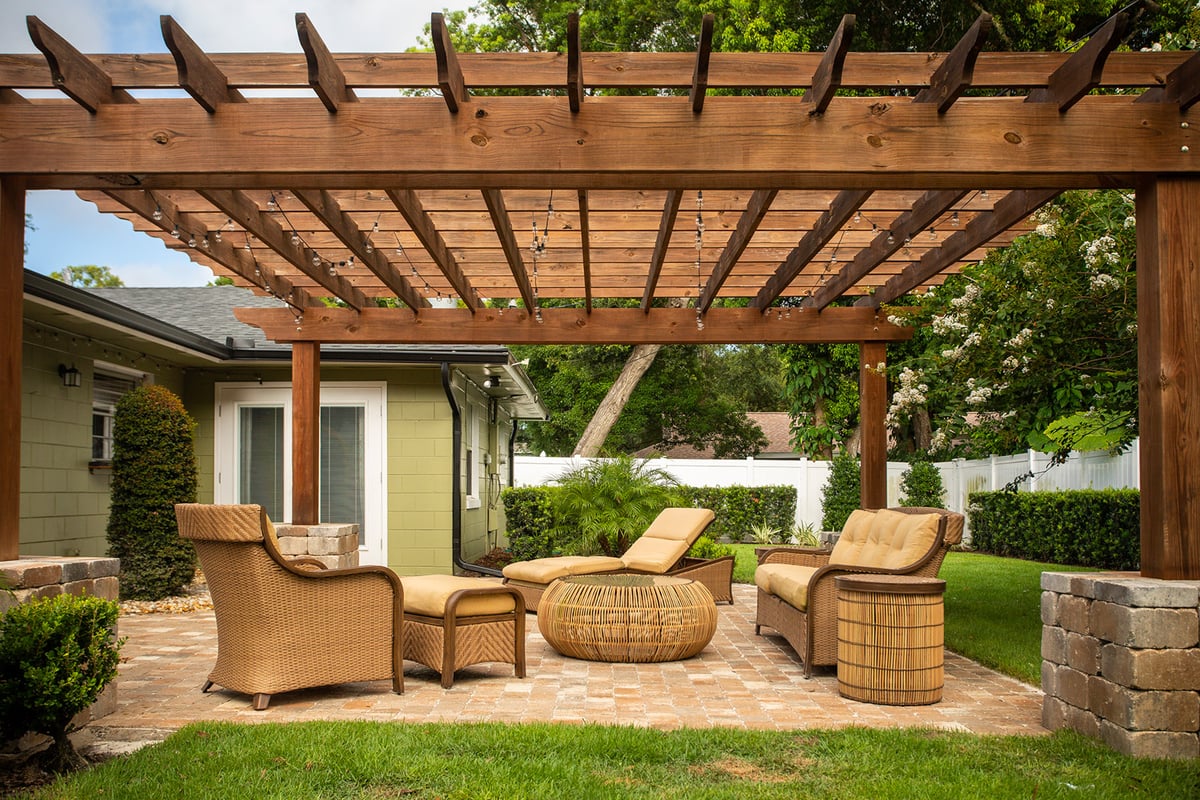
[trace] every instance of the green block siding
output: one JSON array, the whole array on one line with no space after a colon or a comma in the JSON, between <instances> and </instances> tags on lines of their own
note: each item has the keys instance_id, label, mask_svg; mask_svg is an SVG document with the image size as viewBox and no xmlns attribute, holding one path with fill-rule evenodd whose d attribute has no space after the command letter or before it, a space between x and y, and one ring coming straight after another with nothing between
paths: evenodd
<instances>
[{"instance_id":1,"label":"green block siding","mask_svg":"<svg viewBox=\"0 0 1200 800\"><path fill-rule=\"evenodd\" d=\"M109 479L107 471L90 472L92 389L96 359L150 373L155 381L179 393L183 374L175 365L156 361L100 340L72 336L26 319L24 327L22 378L20 545L22 554L103 556L107 552L106 529L109 506ZM81 387L64 387L58 372L59 364L74 365L83 374Z\"/></svg>"}]
</instances>

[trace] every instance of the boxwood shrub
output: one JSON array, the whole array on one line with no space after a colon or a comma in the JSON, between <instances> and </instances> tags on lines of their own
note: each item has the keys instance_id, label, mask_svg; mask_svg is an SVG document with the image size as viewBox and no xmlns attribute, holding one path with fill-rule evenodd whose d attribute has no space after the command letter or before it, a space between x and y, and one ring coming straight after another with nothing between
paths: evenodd
<instances>
[{"instance_id":1,"label":"boxwood shrub","mask_svg":"<svg viewBox=\"0 0 1200 800\"><path fill-rule=\"evenodd\" d=\"M716 518L705 534L713 540L725 535L737 541L755 525L765 523L784 531L791 529L794 520L797 491L792 486L730 487L698 487L680 486L680 491L691 506L713 509ZM563 521L554 519L552 494L558 490L556 486L506 488L502 494L510 552L518 560L564 554L563 543L557 540L553 530Z\"/></svg>"},{"instance_id":2,"label":"boxwood shrub","mask_svg":"<svg viewBox=\"0 0 1200 800\"><path fill-rule=\"evenodd\" d=\"M972 547L983 552L1032 560L1105 569L1130 570L1138 568L1140 560L1140 527L1139 492L1131 489L1107 489L1052 492L978 492L970 494L968 505Z\"/></svg>"}]
</instances>

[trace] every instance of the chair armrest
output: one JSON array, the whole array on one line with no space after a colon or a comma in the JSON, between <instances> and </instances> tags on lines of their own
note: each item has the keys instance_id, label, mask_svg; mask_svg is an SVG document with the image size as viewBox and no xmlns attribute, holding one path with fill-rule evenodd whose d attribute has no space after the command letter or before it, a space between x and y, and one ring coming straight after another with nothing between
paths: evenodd
<instances>
[{"instance_id":1,"label":"chair armrest","mask_svg":"<svg viewBox=\"0 0 1200 800\"><path fill-rule=\"evenodd\" d=\"M825 566L828 562L831 551L819 548L805 547L777 547L766 550L759 558L758 564L777 563L817 567Z\"/></svg>"},{"instance_id":2,"label":"chair armrest","mask_svg":"<svg viewBox=\"0 0 1200 800\"><path fill-rule=\"evenodd\" d=\"M311 569L318 570L325 570L329 568L322 562L317 559L304 556L287 559L291 565L307 570Z\"/></svg>"}]
</instances>

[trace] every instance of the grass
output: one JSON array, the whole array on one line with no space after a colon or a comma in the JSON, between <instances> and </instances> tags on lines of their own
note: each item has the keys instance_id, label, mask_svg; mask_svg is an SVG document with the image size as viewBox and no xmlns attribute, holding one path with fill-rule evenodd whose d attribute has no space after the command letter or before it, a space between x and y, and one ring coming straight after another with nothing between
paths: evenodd
<instances>
[{"instance_id":1,"label":"grass","mask_svg":"<svg viewBox=\"0 0 1200 800\"><path fill-rule=\"evenodd\" d=\"M1087 568L1063 566L966 552L950 552L938 575L947 582L945 597L945 642L949 649L1005 674L1034 685L1040 685L1041 656L1040 579L1043 571L1093 571ZM735 545L734 582L752 583L756 560L752 543Z\"/></svg>"},{"instance_id":2,"label":"grass","mask_svg":"<svg viewBox=\"0 0 1200 800\"><path fill-rule=\"evenodd\" d=\"M872 798L1063 798L1195 797L1200 791L1200 775L1192 763L1133 759L1069 731L1045 737L986 737L932 730L875 730L854 728L831 731L766 732L719 729L663 731L640 728L587 725L422 724L350 722L314 722L285 725L200 723L185 727L162 743L59 781L32 796L38 798L219 798L239 796L259 798L626 798Z\"/></svg>"}]
</instances>

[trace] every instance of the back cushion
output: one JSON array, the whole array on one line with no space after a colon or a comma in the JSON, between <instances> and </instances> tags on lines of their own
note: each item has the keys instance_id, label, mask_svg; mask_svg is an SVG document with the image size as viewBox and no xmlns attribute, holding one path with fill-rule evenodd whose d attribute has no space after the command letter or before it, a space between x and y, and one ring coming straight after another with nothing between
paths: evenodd
<instances>
[{"instance_id":1,"label":"back cushion","mask_svg":"<svg viewBox=\"0 0 1200 800\"><path fill-rule=\"evenodd\" d=\"M674 507L663 509L643 534L644 537L682 541L693 544L714 518L714 514L710 509Z\"/></svg>"},{"instance_id":2,"label":"back cushion","mask_svg":"<svg viewBox=\"0 0 1200 800\"><path fill-rule=\"evenodd\" d=\"M862 551L867 542L868 534L877 512L869 510L857 509L851 513L844 526L840 536L831 553L829 564L858 565Z\"/></svg>"},{"instance_id":3,"label":"back cushion","mask_svg":"<svg viewBox=\"0 0 1200 800\"><path fill-rule=\"evenodd\" d=\"M937 514L908 514L881 508L876 514L867 533L866 539L854 563L860 566L893 569L900 569L910 566L928 552L936 538L939 518Z\"/></svg>"},{"instance_id":4,"label":"back cushion","mask_svg":"<svg viewBox=\"0 0 1200 800\"><path fill-rule=\"evenodd\" d=\"M665 573L689 548L688 542L643 536L633 543L621 558L626 568L655 573Z\"/></svg>"}]
</instances>

